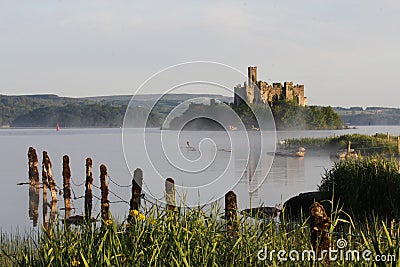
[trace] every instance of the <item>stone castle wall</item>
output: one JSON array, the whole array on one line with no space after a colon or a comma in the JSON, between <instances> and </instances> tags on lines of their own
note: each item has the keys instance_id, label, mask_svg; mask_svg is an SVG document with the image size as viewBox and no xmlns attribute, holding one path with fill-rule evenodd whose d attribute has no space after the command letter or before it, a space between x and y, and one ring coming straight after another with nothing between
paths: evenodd
<instances>
[{"instance_id":1,"label":"stone castle wall","mask_svg":"<svg viewBox=\"0 0 400 267\"><path fill-rule=\"evenodd\" d=\"M244 103L244 101L251 103L267 103L272 106L274 102L284 100L295 101L301 106L305 106L307 103L307 99L304 95L304 85L297 84L293 86L293 82L285 82L282 86L282 83L275 83L269 84L266 82L257 80L257 67L253 67L249 66L248 69L248 83L245 82L243 86L239 85L235 86L234 91L235 92L234 103L238 106Z\"/></svg>"}]
</instances>

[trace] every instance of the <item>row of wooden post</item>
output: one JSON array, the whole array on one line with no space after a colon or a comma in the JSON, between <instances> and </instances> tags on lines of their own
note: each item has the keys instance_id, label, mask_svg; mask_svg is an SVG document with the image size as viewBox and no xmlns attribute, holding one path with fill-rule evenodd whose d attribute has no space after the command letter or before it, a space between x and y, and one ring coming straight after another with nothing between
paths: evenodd
<instances>
[{"instance_id":1,"label":"row of wooden post","mask_svg":"<svg viewBox=\"0 0 400 267\"><path fill-rule=\"evenodd\" d=\"M43 151L42 172L43 196L44 203L43 210L44 223L47 222L47 190L49 187L52 197L52 211L57 202L57 193L56 184L53 176L51 160L46 151ZM227 234L234 236L238 234L237 209L237 198L235 193L231 191L225 195L225 211L227 223ZM62 172L63 180L63 192L65 208L65 219L70 218L71 204L71 174L69 156L63 155L63 168ZM108 175L106 166L103 163L100 167L101 210L101 217L103 222L109 221L109 204L108 195L109 193L107 179ZM85 197L84 206L85 218L90 220L92 209L92 201L93 197L92 190L93 183L92 166L92 159L87 157L86 162ZM132 196L130 202L130 210L135 210L139 211L141 203L143 176L143 171L139 168L134 171L132 182ZM38 160L36 150L31 146L28 151L29 171L29 181L35 191L35 195L39 196L38 192L40 185L39 181ZM166 209L169 211L174 211L176 207L175 188L174 180L171 178L167 178L165 184L165 189ZM53 211L51 218L54 219Z\"/></svg>"},{"instance_id":2,"label":"row of wooden post","mask_svg":"<svg viewBox=\"0 0 400 267\"><path fill-rule=\"evenodd\" d=\"M49 188L52 198L51 205L52 207L51 218L54 219L55 213L55 209L57 201L57 193L56 184L53 176L51 160L46 151L43 151L42 168L43 199L43 218L45 225L47 221L47 189ZM71 206L71 172L69 164L69 156L65 155L63 157L63 168L62 172L63 180L63 192L65 208L65 217L67 220L70 216ZM86 161L85 202L85 216L87 219L91 219L92 201L92 186L93 182L92 171L92 159L87 157ZM38 194L40 186L38 164L38 159L36 151L33 147L29 147L28 152L28 159L29 169L28 173L29 177L29 184L34 187ZM106 175L106 168L103 164L99 170L105 170Z\"/></svg>"}]
</instances>

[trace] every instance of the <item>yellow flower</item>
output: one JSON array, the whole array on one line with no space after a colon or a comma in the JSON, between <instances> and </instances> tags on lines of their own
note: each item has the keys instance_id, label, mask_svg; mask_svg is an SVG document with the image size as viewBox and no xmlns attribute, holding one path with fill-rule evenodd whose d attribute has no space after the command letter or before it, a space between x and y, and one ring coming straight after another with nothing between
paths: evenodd
<instances>
[{"instance_id":1,"label":"yellow flower","mask_svg":"<svg viewBox=\"0 0 400 267\"><path fill-rule=\"evenodd\" d=\"M152 220L151 222L150 220L150 224L154 226L157 222L156 220Z\"/></svg>"},{"instance_id":2,"label":"yellow flower","mask_svg":"<svg viewBox=\"0 0 400 267\"><path fill-rule=\"evenodd\" d=\"M72 262L72 266L76 266L80 265L80 261L78 260L74 257L73 261Z\"/></svg>"},{"instance_id":3,"label":"yellow flower","mask_svg":"<svg viewBox=\"0 0 400 267\"><path fill-rule=\"evenodd\" d=\"M129 214L132 216L136 216L140 214L139 213L137 210L131 210Z\"/></svg>"},{"instance_id":4,"label":"yellow flower","mask_svg":"<svg viewBox=\"0 0 400 267\"><path fill-rule=\"evenodd\" d=\"M139 220L144 220L145 219L145 215L140 213L137 217L137 220L141 221Z\"/></svg>"},{"instance_id":5,"label":"yellow flower","mask_svg":"<svg viewBox=\"0 0 400 267\"><path fill-rule=\"evenodd\" d=\"M105 223L106 226L108 226L112 225L112 220L106 220Z\"/></svg>"}]
</instances>

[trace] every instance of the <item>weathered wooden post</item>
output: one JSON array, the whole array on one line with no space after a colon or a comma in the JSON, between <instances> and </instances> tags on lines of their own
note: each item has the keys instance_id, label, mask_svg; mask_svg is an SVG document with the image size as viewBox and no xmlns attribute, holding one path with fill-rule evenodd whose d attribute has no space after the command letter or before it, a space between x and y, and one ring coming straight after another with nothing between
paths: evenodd
<instances>
[{"instance_id":1,"label":"weathered wooden post","mask_svg":"<svg viewBox=\"0 0 400 267\"><path fill-rule=\"evenodd\" d=\"M40 186L39 177L38 164L38 160L37 156L36 151L33 147L29 147L28 152L28 157L29 169L28 173L29 177L29 183L38 187Z\"/></svg>"},{"instance_id":2,"label":"weathered wooden post","mask_svg":"<svg viewBox=\"0 0 400 267\"><path fill-rule=\"evenodd\" d=\"M329 231L331 223L329 216L327 215L323 206L320 203L316 202L312 205L311 212L310 224L311 234L311 243L315 252L316 252L316 257L320 258L323 251L329 251L330 245L330 240ZM329 265L329 258L325 252L325 260Z\"/></svg>"},{"instance_id":3,"label":"weathered wooden post","mask_svg":"<svg viewBox=\"0 0 400 267\"><path fill-rule=\"evenodd\" d=\"M347 156L349 157L351 154L351 141L348 141L347 150Z\"/></svg>"},{"instance_id":4,"label":"weathered wooden post","mask_svg":"<svg viewBox=\"0 0 400 267\"><path fill-rule=\"evenodd\" d=\"M130 210L135 210L139 211L141 202L141 195L143 176L143 171L139 168L137 168L134 172L134 176L132 180L132 196L130 202Z\"/></svg>"},{"instance_id":5,"label":"weathered wooden post","mask_svg":"<svg viewBox=\"0 0 400 267\"><path fill-rule=\"evenodd\" d=\"M174 180L171 178L167 178L165 184L165 192L166 190L165 197L167 206L167 210L170 211L174 211L175 209L176 202L175 197L175 187Z\"/></svg>"},{"instance_id":6,"label":"weathered wooden post","mask_svg":"<svg viewBox=\"0 0 400 267\"><path fill-rule=\"evenodd\" d=\"M229 191L225 196L225 217L227 226L226 227L227 235L230 236L237 236L239 233L238 229L237 210L237 198L236 194L232 191Z\"/></svg>"},{"instance_id":7,"label":"weathered wooden post","mask_svg":"<svg viewBox=\"0 0 400 267\"><path fill-rule=\"evenodd\" d=\"M63 169L62 173L63 179L63 190L65 209L65 219L67 219L70 217L71 205L71 194L70 183L71 173L69 163L69 159L68 155L64 155L63 158Z\"/></svg>"},{"instance_id":8,"label":"weathered wooden post","mask_svg":"<svg viewBox=\"0 0 400 267\"><path fill-rule=\"evenodd\" d=\"M400 156L400 136L397 136L397 155Z\"/></svg>"},{"instance_id":9,"label":"weathered wooden post","mask_svg":"<svg viewBox=\"0 0 400 267\"><path fill-rule=\"evenodd\" d=\"M86 172L85 191L85 216L87 220L91 220L92 204L92 197L93 199L92 190L93 179L92 172L92 160L91 158L87 158L86 161Z\"/></svg>"},{"instance_id":10,"label":"weathered wooden post","mask_svg":"<svg viewBox=\"0 0 400 267\"><path fill-rule=\"evenodd\" d=\"M101 193L101 215L103 223L104 224L108 222L109 220L109 207L108 192L109 194L108 188L107 179L106 181L107 175L107 168L103 163L100 167L100 173Z\"/></svg>"},{"instance_id":11,"label":"weathered wooden post","mask_svg":"<svg viewBox=\"0 0 400 267\"><path fill-rule=\"evenodd\" d=\"M47 193L43 188L43 199L42 208L43 218L42 216L43 222L43 227L46 229L44 230L49 230L48 215L47 217L48 213L47 209L48 207L47 197Z\"/></svg>"},{"instance_id":12,"label":"weathered wooden post","mask_svg":"<svg viewBox=\"0 0 400 267\"><path fill-rule=\"evenodd\" d=\"M57 192L55 182L52 173L52 165L49 157L46 151L43 151L43 168L47 175L48 183L51 193L53 202L57 202Z\"/></svg>"},{"instance_id":13,"label":"weathered wooden post","mask_svg":"<svg viewBox=\"0 0 400 267\"><path fill-rule=\"evenodd\" d=\"M46 230L50 229L49 228L48 220L47 216L48 214L47 209L48 205L47 198L48 178L48 176L46 168L44 163L45 153L47 152L43 151L42 166L42 175L43 193L43 200L42 208L43 218L43 225Z\"/></svg>"},{"instance_id":14,"label":"weathered wooden post","mask_svg":"<svg viewBox=\"0 0 400 267\"><path fill-rule=\"evenodd\" d=\"M57 211L57 200L53 201L51 201L51 208L50 212L49 225L51 226L55 220Z\"/></svg>"},{"instance_id":15,"label":"weathered wooden post","mask_svg":"<svg viewBox=\"0 0 400 267\"><path fill-rule=\"evenodd\" d=\"M390 141L390 135L388 131L387 134L387 141Z\"/></svg>"}]
</instances>

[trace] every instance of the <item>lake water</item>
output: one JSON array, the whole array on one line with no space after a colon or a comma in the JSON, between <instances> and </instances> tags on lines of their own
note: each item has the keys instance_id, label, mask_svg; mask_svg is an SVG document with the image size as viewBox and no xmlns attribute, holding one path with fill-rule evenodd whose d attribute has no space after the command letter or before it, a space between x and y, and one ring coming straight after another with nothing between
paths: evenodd
<instances>
[{"instance_id":1,"label":"lake water","mask_svg":"<svg viewBox=\"0 0 400 267\"><path fill-rule=\"evenodd\" d=\"M127 133L133 143L122 145L122 129L63 129L57 133L54 129L0 129L1 164L0 213L0 227L4 232L19 230L30 229L34 223L38 226L43 221L42 206L43 202L41 190L39 195L29 194L29 185L17 186L17 182L28 182L28 167L27 150L32 145L37 151L40 165L43 150L47 151L52 161L54 177L58 186L62 187L62 155L69 155L72 177L73 196L79 197L84 195L84 186L78 186L85 180L85 159L90 156L93 160L93 170L94 184L99 187L99 166L103 163L107 165L109 177L119 185L129 185L132 179L130 171L125 162L123 148L132 155L127 157L129 166L132 170L138 166L144 170L144 180L143 189L149 202L142 202L149 204L157 200L163 201L164 180L160 177L173 177L177 186L187 183L187 179L164 164L165 157L159 150L160 130L152 129L148 134L148 148L152 150L150 160L158 172L152 172L148 162L149 158L136 149L135 142L140 142L139 133L134 131ZM237 194L239 208L242 209L261 204L268 206L274 206L301 192L316 190L325 169L329 169L333 164L328 152L321 151L307 154L305 158L283 157L275 157L270 163L271 157L266 157L257 170L254 163L258 160L250 158L249 165L243 164L242 155L229 151L229 140L224 132L188 132L181 135L179 140L183 147L180 152L189 160L195 161L200 155L198 151L189 151L184 147L188 139L194 147L203 146L201 150L207 159L208 144L200 145L199 142L206 137L215 140L208 145L217 147L218 151L212 155L215 164L207 167L209 175L205 177L200 175L190 181L190 186L197 187L209 184L221 171L219 166L230 166L225 170L227 176L238 177L238 182L232 190ZM281 131L277 133L277 140L301 137L320 137L354 133L371 134L388 132L392 135L400 135L400 126L366 126L355 129L332 131ZM124 202L117 202L122 199L129 202L131 189L127 187L120 187L109 181L109 188L116 196L110 193L110 209L115 218L125 218L130 206ZM205 198L215 197L212 193L222 191L231 186L224 183L220 184L216 183L203 192L211 193ZM73 200L74 209L71 215L83 213L83 198ZM202 198L191 191L185 197L187 202L194 203ZM62 216L64 212L59 210L64 206L62 196L58 195L57 209ZM94 214L99 212L100 203L95 197L93 200ZM95 196L100 196L99 190L94 187L93 192ZM39 199L39 205L32 204L34 198ZM270 171L267 167L271 162L273 166ZM273 147L266 147L267 151L273 151ZM199 161L193 165L203 163ZM50 193L47 200L50 201ZM266 179L262 178L267 174Z\"/></svg>"}]
</instances>

